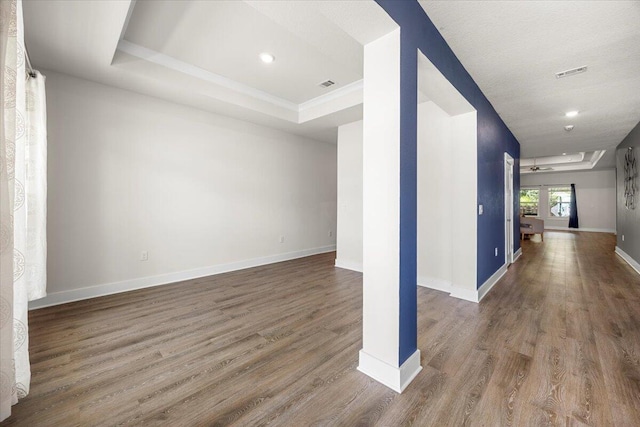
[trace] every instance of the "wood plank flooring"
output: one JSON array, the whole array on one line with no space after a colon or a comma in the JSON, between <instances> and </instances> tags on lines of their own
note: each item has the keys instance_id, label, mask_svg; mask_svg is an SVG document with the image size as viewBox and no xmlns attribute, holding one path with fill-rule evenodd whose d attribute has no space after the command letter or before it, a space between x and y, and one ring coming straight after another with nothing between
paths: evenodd
<instances>
[{"instance_id":1,"label":"wood plank flooring","mask_svg":"<svg viewBox=\"0 0 640 427\"><path fill-rule=\"evenodd\" d=\"M31 394L13 408L13 414L3 426L101 426L124 425L208 426L463 426L640 426L640 276L614 254L615 237L609 234L548 232L544 242L524 241L522 256L480 304L455 299L441 292L418 288L419 344L424 369L401 396L356 371L361 340L361 274L333 267L333 253L226 274L38 310L30 313L30 346L33 371Z\"/></svg>"}]
</instances>

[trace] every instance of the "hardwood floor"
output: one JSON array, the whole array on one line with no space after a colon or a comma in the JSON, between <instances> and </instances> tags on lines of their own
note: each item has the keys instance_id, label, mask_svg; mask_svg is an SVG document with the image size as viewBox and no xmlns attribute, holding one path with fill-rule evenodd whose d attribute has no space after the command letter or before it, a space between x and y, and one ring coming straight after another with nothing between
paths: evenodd
<instances>
[{"instance_id":1,"label":"hardwood floor","mask_svg":"<svg viewBox=\"0 0 640 427\"><path fill-rule=\"evenodd\" d=\"M463 426L640 426L640 276L614 254L615 237L608 234L548 232L544 243L524 241L523 255L479 305L457 299L437 291L418 288L419 338L423 370L401 396L356 371L361 340L361 274L333 267L333 253L170 285L37 310L30 313L30 334L33 375L31 394L13 408L13 414L3 426L75 426L146 425L190 426L257 425L294 426Z\"/></svg>"}]
</instances>

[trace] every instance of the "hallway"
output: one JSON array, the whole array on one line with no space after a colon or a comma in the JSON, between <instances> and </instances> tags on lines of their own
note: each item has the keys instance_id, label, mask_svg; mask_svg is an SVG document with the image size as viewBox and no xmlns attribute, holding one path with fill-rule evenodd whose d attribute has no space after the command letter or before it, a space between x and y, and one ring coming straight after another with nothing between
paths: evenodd
<instances>
[{"instance_id":1,"label":"hallway","mask_svg":"<svg viewBox=\"0 0 640 427\"><path fill-rule=\"evenodd\" d=\"M173 425L256 425L303 426L311 425L524 426L557 425L620 426L640 425L640 276L614 254L615 237L610 234L547 232L544 242L523 241L523 255L479 305L453 298L439 291L418 288L419 342L424 369L401 396L355 370L361 345L361 274L333 267L332 253L205 278L37 310L30 313L33 378L31 394L14 407L14 415L2 425Z\"/></svg>"},{"instance_id":2,"label":"hallway","mask_svg":"<svg viewBox=\"0 0 640 427\"><path fill-rule=\"evenodd\" d=\"M414 409L391 410L403 423L415 416L416 425L538 426L551 425L631 426L640 424L640 276L614 253L615 236L610 234L581 232L546 232L544 242L524 240L523 255L479 305L440 296L438 292L419 290L419 342L424 370L401 399L416 399ZM387 414L378 425L388 425L394 417Z\"/></svg>"}]
</instances>

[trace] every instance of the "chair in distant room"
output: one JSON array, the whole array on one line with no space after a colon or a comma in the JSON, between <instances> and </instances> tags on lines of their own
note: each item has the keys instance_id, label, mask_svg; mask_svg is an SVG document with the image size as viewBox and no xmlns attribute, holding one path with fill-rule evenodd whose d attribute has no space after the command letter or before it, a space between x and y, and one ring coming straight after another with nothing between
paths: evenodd
<instances>
[{"instance_id":1,"label":"chair in distant room","mask_svg":"<svg viewBox=\"0 0 640 427\"><path fill-rule=\"evenodd\" d=\"M520 227L521 241L528 235L540 234L543 242L544 240L544 220L536 218L528 217L520 217Z\"/></svg>"}]
</instances>

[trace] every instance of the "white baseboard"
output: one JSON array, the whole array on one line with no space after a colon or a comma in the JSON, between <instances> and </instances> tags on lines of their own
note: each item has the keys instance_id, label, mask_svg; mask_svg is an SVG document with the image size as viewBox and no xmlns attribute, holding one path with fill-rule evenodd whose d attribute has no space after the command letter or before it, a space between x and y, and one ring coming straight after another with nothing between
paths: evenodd
<instances>
[{"instance_id":1,"label":"white baseboard","mask_svg":"<svg viewBox=\"0 0 640 427\"><path fill-rule=\"evenodd\" d=\"M363 269L362 264L362 262L354 262L346 260L336 259L335 262L335 267L346 269L362 273Z\"/></svg>"},{"instance_id":2,"label":"white baseboard","mask_svg":"<svg viewBox=\"0 0 640 427\"><path fill-rule=\"evenodd\" d=\"M630 256L623 250L620 247L616 246L615 251L616 255L617 254L626 262L639 274L640 274L640 263L639 263Z\"/></svg>"},{"instance_id":3,"label":"white baseboard","mask_svg":"<svg viewBox=\"0 0 640 427\"><path fill-rule=\"evenodd\" d=\"M585 228L581 227L576 229L576 228L563 227L559 226L551 226L545 225L545 230L571 231L597 232L606 233L611 233L615 234L616 230L615 229L593 228Z\"/></svg>"},{"instance_id":4,"label":"white baseboard","mask_svg":"<svg viewBox=\"0 0 640 427\"><path fill-rule=\"evenodd\" d=\"M274 255L226 264L204 267L190 270L109 283L65 291L50 293L45 297L29 303L29 310L47 307L102 296L162 285L244 269L295 259L317 254L335 251L336 245L327 246Z\"/></svg>"},{"instance_id":5,"label":"white baseboard","mask_svg":"<svg viewBox=\"0 0 640 427\"><path fill-rule=\"evenodd\" d=\"M479 302L478 291L454 286L452 286L450 296L456 298L461 299L472 302L477 303Z\"/></svg>"},{"instance_id":6,"label":"white baseboard","mask_svg":"<svg viewBox=\"0 0 640 427\"><path fill-rule=\"evenodd\" d=\"M463 288L457 287L447 280L437 278L425 277L418 277L418 286L448 293L449 296L473 302L478 302L477 291Z\"/></svg>"},{"instance_id":7,"label":"white baseboard","mask_svg":"<svg viewBox=\"0 0 640 427\"><path fill-rule=\"evenodd\" d=\"M449 293L451 293L452 283L446 280L437 278L425 277L418 277L417 283L419 287L420 286L432 289Z\"/></svg>"},{"instance_id":8,"label":"white baseboard","mask_svg":"<svg viewBox=\"0 0 640 427\"><path fill-rule=\"evenodd\" d=\"M497 282L506 274L507 270L507 265L505 264L499 268L496 272L483 283L480 287L477 292L478 296L478 302L482 300L488 293Z\"/></svg>"},{"instance_id":9,"label":"white baseboard","mask_svg":"<svg viewBox=\"0 0 640 427\"><path fill-rule=\"evenodd\" d=\"M514 254L513 259L514 264L520 257L522 254L522 248L519 248Z\"/></svg>"},{"instance_id":10,"label":"white baseboard","mask_svg":"<svg viewBox=\"0 0 640 427\"><path fill-rule=\"evenodd\" d=\"M488 279L477 290L473 290L455 286L456 285L445 280L432 278L418 278L418 285L424 287L440 291L448 292L450 296L472 302L478 303L504 275L507 271L507 267L505 263ZM514 263L521 256L522 252L521 248L514 253Z\"/></svg>"},{"instance_id":11,"label":"white baseboard","mask_svg":"<svg viewBox=\"0 0 640 427\"><path fill-rule=\"evenodd\" d=\"M359 365L357 369L367 375L386 386L401 394L422 369L420 365L420 351L416 350L400 367L393 366L365 352L364 350L360 350L359 355Z\"/></svg>"}]
</instances>

